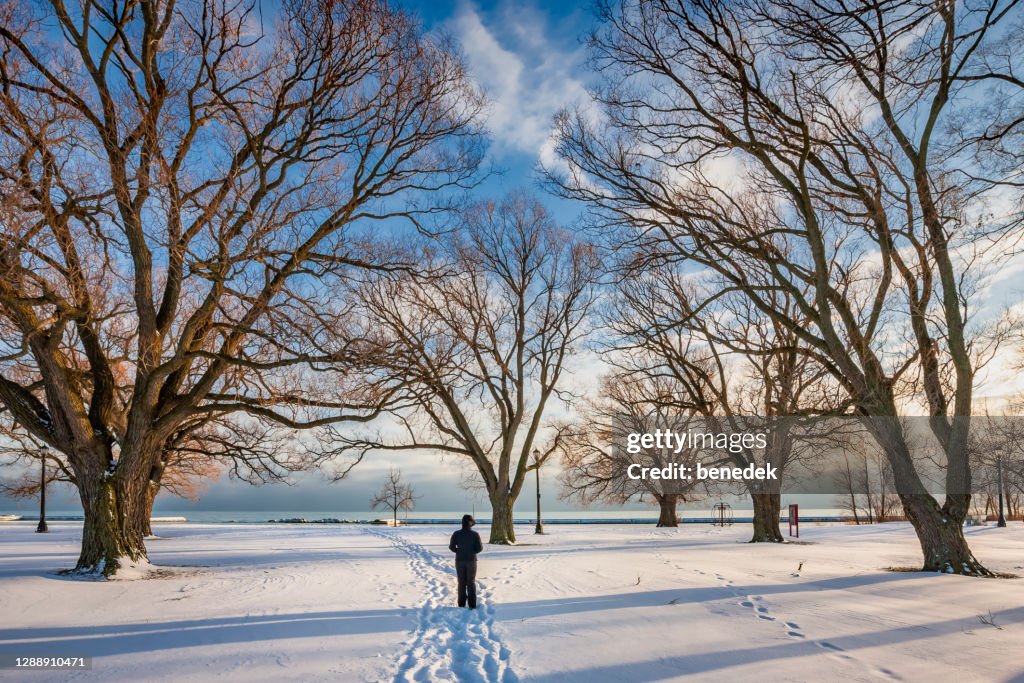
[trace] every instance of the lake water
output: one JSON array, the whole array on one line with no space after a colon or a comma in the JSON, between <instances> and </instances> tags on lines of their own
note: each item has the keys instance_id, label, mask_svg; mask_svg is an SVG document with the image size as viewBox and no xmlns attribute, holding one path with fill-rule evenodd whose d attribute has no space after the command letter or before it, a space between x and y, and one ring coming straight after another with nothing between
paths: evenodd
<instances>
[{"instance_id":1,"label":"lake water","mask_svg":"<svg viewBox=\"0 0 1024 683\"><path fill-rule=\"evenodd\" d=\"M272 520L303 519L310 522L325 519L334 519L357 522L366 522L378 519L390 519L391 515L382 511L340 511L264 510L260 511L204 510L183 510L161 509L153 514L157 517L186 517L190 522L203 523L265 523ZM606 511L596 510L541 513L545 522L556 523L601 523L618 522L655 523L657 519L657 510L616 510ZM466 511L414 511L399 514L399 519L414 522L456 523ZM705 522L711 520L712 510L680 510L680 516L683 521ZM800 513L802 519L838 517L841 513L834 509L802 509ZM81 519L81 511L55 510L47 512L47 519ZM733 520L740 522L750 520L751 510L737 508L732 510ZM25 520L39 519L36 514L28 511L0 510L0 515L9 513L19 515ZM530 514L523 514L517 511L516 523L533 524L536 518ZM491 514L489 508L476 509L476 516L482 521L487 520ZM785 520L786 511L785 507L782 514Z\"/></svg>"}]
</instances>

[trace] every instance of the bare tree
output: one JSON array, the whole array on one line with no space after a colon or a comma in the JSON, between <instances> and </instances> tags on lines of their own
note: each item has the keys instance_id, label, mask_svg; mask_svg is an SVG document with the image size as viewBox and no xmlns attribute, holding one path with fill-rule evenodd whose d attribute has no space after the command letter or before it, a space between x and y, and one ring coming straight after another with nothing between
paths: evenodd
<instances>
[{"instance_id":1,"label":"bare tree","mask_svg":"<svg viewBox=\"0 0 1024 683\"><path fill-rule=\"evenodd\" d=\"M873 473L876 485L875 492L872 496L872 507L876 514L877 521L882 522L891 521L902 516L901 506L897 493L891 465L884 453L874 450L869 456L868 466Z\"/></svg>"},{"instance_id":2,"label":"bare tree","mask_svg":"<svg viewBox=\"0 0 1024 683\"><path fill-rule=\"evenodd\" d=\"M586 331L585 324L593 299L597 266L594 249L555 225L543 206L526 194L515 194L499 202L487 202L468 211L459 230L424 248L420 273L385 274L368 280L353 293L363 325L352 344L361 349L362 370L394 392L387 410L392 428L366 434L336 434L335 452L361 458L370 451L421 450L467 458L485 487L492 507L491 543L514 543L512 513L529 471L543 464L554 450L557 430L544 420L555 402L570 400L565 383L569 363ZM536 461L530 454L549 431L552 440Z\"/></svg>"},{"instance_id":3,"label":"bare tree","mask_svg":"<svg viewBox=\"0 0 1024 683\"><path fill-rule=\"evenodd\" d=\"M858 438L849 448L842 448L843 460L841 468L835 473L833 482L837 492L835 503L837 508L849 512L857 525L862 523L861 515L863 511L867 524L889 521L898 514L899 502L893 485L891 468L883 453L872 444Z\"/></svg>"},{"instance_id":4,"label":"bare tree","mask_svg":"<svg viewBox=\"0 0 1024 683\"><path fill-rule=\"evenodd\" d=\"M977 416L973 422L969 443L970 455L976 473L974 489L979 493L984 516L994 516L998 514L1000 489L1003 496L1004 516L1015 517L1020 514L1019 502L1024 490L1024 414L1024 404L1017 399L1002 411L1007 414Z\"/></svg>"},{"instance_id":5,"label":"bare tree","mask_svg":"<svg viewBox=\"0 0 1024 683\"><path fill-rule=\"evenodd\" d=\"M691 420L664 402L662 398L673 390L671 378L653 378L636 373L618 373L603 378L599 396L585 404L577 420L564 431L559 449L563 467L560 475L564 498L577 500L586 505L601 501L621 504L633 500L653 499L659 507L658 527L678 527L678 503L696 499L702 494L697 479L649 478L630 477L633 466L661 469L671 465L695 466L698 461L708 466L714 463L697 458L701 453L698 449L646 448L634 455L623 448L628 433L650 433L656 428L668 428L678 433L685 433Z\"/></svg>"},{"instance_id":6,"label":"bare tree","mask_svg":"<svg viewBox=\"0 0 1024 683\"><path fill-rule=\"evenodd\" d=\"M605 24L590 41L595 61L611 84L595 93L602 116L578 112L560 117L558 149L569 169L550 173L564 194L589 202L597 226L631 225L630 240L669 261L708 271L721 283L698 308L735 292L798 338L846 391L857 414L874 417L869 424L890 461L901 502L920 539L925 569L975 575L989 574L971 552L960 527L969 507L971 471L966 453L974 375L1006 332L967 317L980 274L1000 263L1006 240L1019 234L1020 211L988 211L995 197L1019 194L1011 176L982 177L959 144L942 145L941 126L968 117L971 100L1001 78L1012 78L1019 53L989 62L983 57L1008 29L1016 2L851 4L834 2L624 0L600 6ZM947 459L944 503L929 494L917 471L898 418L912 402L923 405ZM1011 116L1019 116L1021 101L1016 98ZM795 302L796 316L780 303Z\"/></svg>"},{"instance_id":7,"label":"bare tree","mask_svg":"<svg viewBox=\"0 0 1024 683\"><path fill-rule=\"evenodd\" d=\"M398 510L412 510L415 505L416 496L412 486L402 481L402 475L400 470L390 469L387 480L381 490L371 498L370 502L372 510L385 509L392 511L394 527L398 525Z\"/></svg>"},{"instance_id":8,"label":"bare tree","mask_svg":"<svg viewBox=\"0 0 1024 683\"><path fill-rule=\"evenodd\" d=\"M376 0L286 0L266 23L256 2L169 1L40 3L17 0L0 8L0 327L0 400L24 431L67 456L86 517L78 571L114 574L123 558L145 559L144 531L151 477L172 440L187 444L186 425L206 425L204 417L235 418L239 429L255 424L276 439L346 419L372 419L387 394L372 385L347 386L334 361L348 351L331 337L312 332L346 325L347 311L334 297L337 282L367 269L409 266L394 250L371 238L380 222L425 225L452 209L454 190L471 183L482 153L477 123L483 101L468 82L460 56L442 39L424 36L411 17ZM292 454L308 464L319 454L296 447Z\"/></svg>"},{"instance_id":9,"label":"bare tree","mask_svg":"<svg viewBox=\"0 0 1024 683\"><path fill-rule=\"evenodd\" d=\"M863 490L864 484L862 480L863 473L855 463L851 464L849 453L844 453L843 468L835 474L835 479L834 483L838 492L835 502L837 508L850 513L853 517L855 524L861 525L860 513L863 504L858 493Z\"/></svg>"},{"instance_id":10,"label":"bare tree","mask_svg":"<svg viewBox=\"0 0 1024 683\"><path fill-rule=\"evenodd\" d=\"M620 267L617 294L606 317L616 351L626 353L612 361L628 371L655 379L670 378L674 388L660 397L664 407L704 416L710 423L735 430L753 429L759 417L771 437L767 448L760 452L750 449L728 454L734 465L769 464L777 468L779 479L772 481L745 480L753 508L753 542L784 542L779 526L782 480L790 464L808 453L807 441L794 438L801 432L796 420L786 418L841 412L846 406L845 395L811 353L806 353L801 338L739 296L719 296L708 305L709 292L718 290L715 281L704 282L656 254L639 249L625 252L626 260ZM775 297L781 309L798 316L795 299L783 293Z\"/></svg>"}]
</instances>

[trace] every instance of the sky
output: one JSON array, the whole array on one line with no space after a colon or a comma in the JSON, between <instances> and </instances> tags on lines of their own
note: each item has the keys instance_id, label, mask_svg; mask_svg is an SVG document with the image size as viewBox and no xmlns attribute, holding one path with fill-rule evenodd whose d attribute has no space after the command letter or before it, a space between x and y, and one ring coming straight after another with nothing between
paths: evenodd
<instances>
[{"instance_id":1,"label":"sky","mask_svg":"<svg viewBox=\"0 0 1024 683\"><path fill-rule=\"evenodd\" d=\"M478 190L482 197L497 197L511 190L534 187L562 224L571 225L581 211L578 206L545 193L535 186L537 165L553 162L550 133L553 116L561 109L585 101L587 78L585 38L594 21L590 0L561 0L547 3L507 0L474 3L468 0L408 0L401 4L420 17L426 30L448 33L460 44L474 79L489 96L488 126L491 136L489 164L497 170ZM485 496L460 486L467 463L429 453L370 456L342 482L330 483L316 472L302 476L293 484L256 487L224 477L211 483L196 504L168 497L158 502L157 512L169 513L195 510L366 511L371 494L380 487L389 467L399 467L422 495L417 504L420 510L451 511L481 507ZM979 379L978 394L999 398L1020 389L1019 374L1011 366L1015 359L1008 354L998 357ZM988 286L1000 288L1004 300L1019 297L1024 258L1019 258ZM578 507L559 500L555 471L544 476L543 493L546 510L572 510ZM577 382L594 379L595 360L585 355L578 360ZM78 506L70 493L54 492L53 510L70 510ZM33 510L35 502L17 503L0 497L0 510ZM533 505L532 480L517 505L517 512L526 513Z\"/></svg>"},{"instance_id":2,"label":"sky","mask_svg":"<svg viewBox=\"0 0 1024 683\"><path fill-rule=\"evenodd\" d=\"M594 17L589 0L541 3L503 0L481 3L464 0L416 0L402 4L421 18L426 29L450 34L461 46L473 78L486 93L489 101L488 124L491 140L489 161L497 171L479 190L486 195L498 195L511 190L530 186L535 182L537 163L549 164L554 160L550 136L553 117L561 109L586 100L586 50L583 41L593 24ZM579 207L548 195L544 199L561 222L572 223Z\"/></svg>"}]
</instances>

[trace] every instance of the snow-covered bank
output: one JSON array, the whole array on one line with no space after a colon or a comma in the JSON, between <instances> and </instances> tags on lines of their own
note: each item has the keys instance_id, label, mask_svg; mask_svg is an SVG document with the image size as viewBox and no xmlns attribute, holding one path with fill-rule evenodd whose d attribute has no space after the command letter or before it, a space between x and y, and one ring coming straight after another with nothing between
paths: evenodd
<instances>
[{"instance_id":1,"label":"snow-covered bank","mask_svg":"<svg viewBox=\"0 0 1024 683\"><path fill-rule=\"evenodd\" d=\"M1 679L33 681L96 680L335 680L642 681L665 680L904 680L1007 681L1024 679L1024 580L989 580L884 571L884 567L918 564L920 554L908 525L802 527L802 545L746 545L746 525L723 529L689 525L673 531L627 526L557 526L540 538L521 526L518 547L486 547L481 559L482 609L475 613L455 609L445 527L376 528L347 526L163 525L149 545L151 561L161 569L152 580L90 582L61 577L54 572L75 562L80 525L57 522L49 535L35 534L29 522L0 525L0 655L93 656L93 669L71 673L2 670ZM1024 575L1024 524L1003 530L987 527L967 530L975 552L992 569Z\"/></svg>"}]
</instances>

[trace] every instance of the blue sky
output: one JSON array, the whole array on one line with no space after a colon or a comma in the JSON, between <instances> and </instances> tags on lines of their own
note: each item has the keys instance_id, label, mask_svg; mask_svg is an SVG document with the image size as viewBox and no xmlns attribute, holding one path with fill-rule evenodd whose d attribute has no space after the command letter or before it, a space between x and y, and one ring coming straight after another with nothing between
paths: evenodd
<instances>
[{"instance_id":1,"label":"blue sky","mask_svg":"<svg viewBox=\"0 0 1024 683\"><path fill-rule=\"evenodd\" d=\"M590 1L541 3L505 1L481 3L464 0L418 0L402 4L421 18L428 30L444 32L454 37L462 47L474 79L489 97L488 125L491 135L490 160L500 172L479 188L483 195L500 194L510 189L528 186L534 181L537 163L552 161L549 139L553 115L559 110L586 98L586 51L582 41L593 25L594 17ZM575 205L547 196L546 201L561 221L571 222L579 210Z\"/></svg>"}]
</instances>

